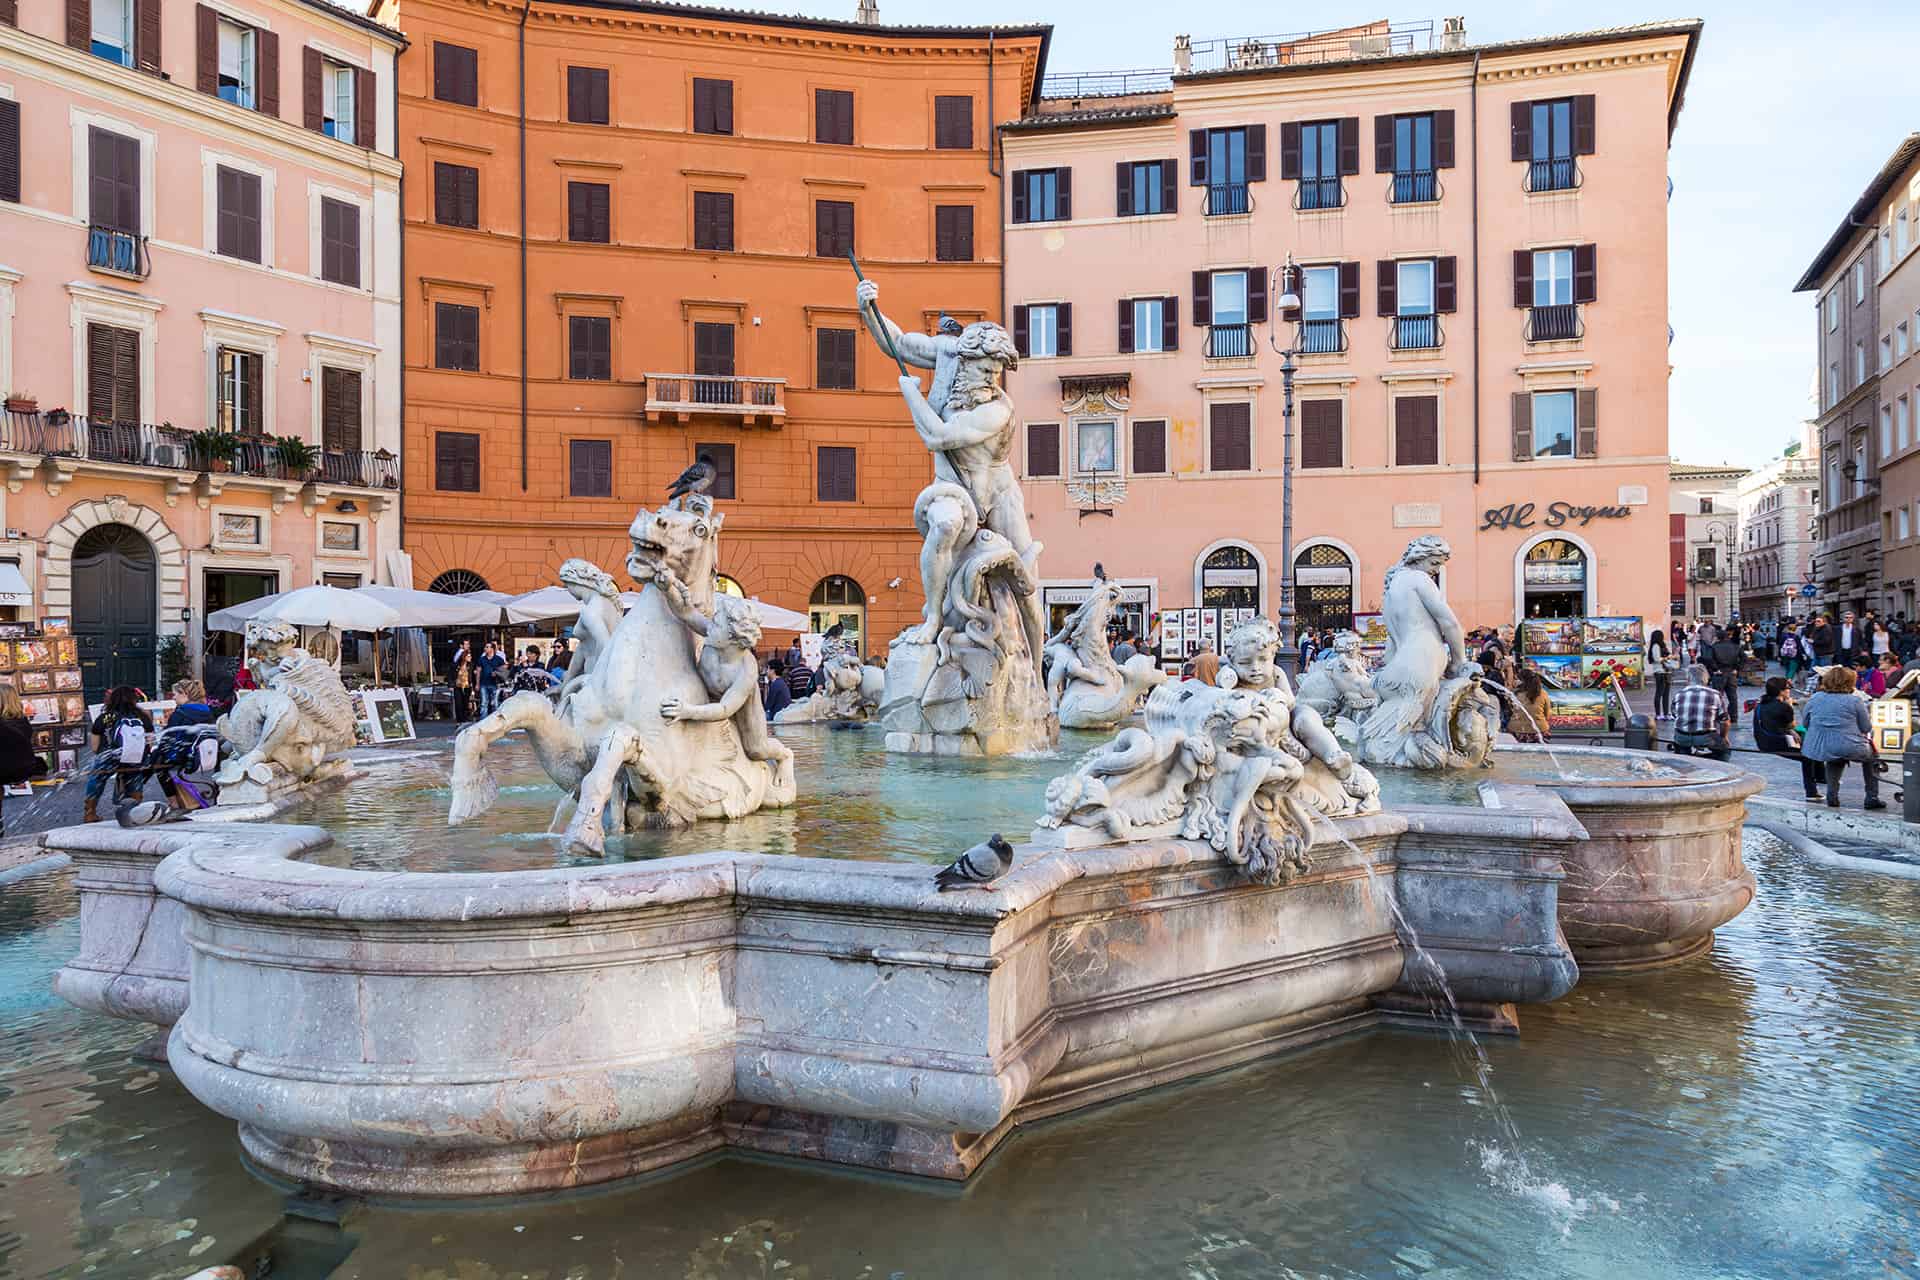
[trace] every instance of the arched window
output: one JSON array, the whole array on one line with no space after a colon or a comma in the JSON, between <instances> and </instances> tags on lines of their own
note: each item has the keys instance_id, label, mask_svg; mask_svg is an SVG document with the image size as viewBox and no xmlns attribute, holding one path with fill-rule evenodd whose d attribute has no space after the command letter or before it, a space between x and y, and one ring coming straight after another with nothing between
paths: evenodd
<instances>
[{"instance_id":1,"label":"arched window","mask_svg":"<svg viewBox=\"0 0 1920 1280\"><path fill-rule=\"evenodd\" d=\"M1353 566L1350 557L1338 546L1322 543L1303 548L1296 556L1294 570L1294 592L1297 627L1318 630L1325 628L1349 629L1353 621Z\"/></svg>"},{"instance_id":2,"label":"arched window","mask_svg":"<svg viewBox=\"0 0 1920 1280\"><path fill-rule=\"evenodd\" d=\"M866 651L864 640L867 594L858 582L843 575L832 575L821 580L814 588L809 600L809 614L812 631L823 633L836 624L841 626L843 635L863 656Z\"/></svg>"},{"instance_id":3,"label":"arched window","mask_svg":"<svg viewBox=\"0 0 1920 1280\"><path fill-rule=\"evenodd\" d=\"M1259 608L1261 592L1259 561L1250 549L1237 545L1227 545L1215 549L1206 556L1201 567L1201 607Z\"/></svg>"},{"instance_id":4,"label":"arched window","mask_svg":"<svg viewBox=\"0 0 1920 1280\"><path fill-rule=\"evenodd\" d=\"M746 593L739 582L727 575L716 573L715 578L715 589L717 593L732 596L738 598L745 598Z\"/></svg>"},{"instance_id":5,"label":"arched window","mask_svg":"<svg viewBox=\"0 0 1920 1280\"><path fill-rule=\"evenodd\" d=\"M439 575L429 584L428 591L445 594L459 594L488 589L488 583L476 573L462 568L445 572Z\"/></svg>"},{"instance_id":6,"label":"arched window","mask_svg":"<svg viewBox=\"0 0 1920 1280\"><path fill-rule=\"evenodd\" d=\"M1578 544L1563 538L1547 538L1527 549L1523 566L1524 616L1531 618L1575 618L1584 615L1588 572L1587 556Z\"/></svg>"}]
</instances>

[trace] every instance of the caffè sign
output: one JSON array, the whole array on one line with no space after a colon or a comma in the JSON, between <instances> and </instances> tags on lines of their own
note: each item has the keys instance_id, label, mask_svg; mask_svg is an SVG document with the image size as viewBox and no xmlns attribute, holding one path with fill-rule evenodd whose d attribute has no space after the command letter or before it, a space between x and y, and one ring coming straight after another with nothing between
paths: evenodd
<instances>
[{"instance_id":1,"label":"caff\u00e8 sign","mask_svg":"<svg viewBox=\"0 0 1920 1280\"><path fill-rule=\"evenodd\" d=\"M1510 503L1484 511L1480 531L1495 529L1526 529L1538 526L1553 529L1575 524L1583 528L1595 520L1627 518L1631 508L1625 505L1579 505L1557 500L1547 504L1543 514L1536 521L1536 503Z\"/></svg>"}]
</instances>

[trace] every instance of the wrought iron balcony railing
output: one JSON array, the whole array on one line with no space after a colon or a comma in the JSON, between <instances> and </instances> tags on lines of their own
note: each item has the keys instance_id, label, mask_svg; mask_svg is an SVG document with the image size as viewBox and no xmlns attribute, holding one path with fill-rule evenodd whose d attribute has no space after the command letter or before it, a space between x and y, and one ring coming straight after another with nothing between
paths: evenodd
<instances>
[{"instance_id":1,"label":"wrought iron balcony railing","mask_svg":"<svg viewBox=\"0 0 1920 1280\"><path fill-rule=\"evenodd\" d=\"M1574 157L1560 157L1542 160L1533 160L1528 163L1523 189L1531 193L1578 189L1582 183L1582 175Z\"/></svg>"},{"instance_id":2,"label":"wrought iron balcony railing","mask_svg":"<svg viewBox=\"0 0 1920 1280\"><path fill-rule=\"evenodd\" d=\"M151 272L146 237L137 233L91 224L88 230L88 265L90 269L143 280Z\"/></svg>"},{"instance_id":3,"label":"wrought iron balcony railing","mask_svg":"<svg viewBox=\"0 0 1920 1280\"><path fill-rule=\"evenodd\" d=\"M1343 322L1338 319L1308 319L1300 322L1296 345L1300 352L1308 354L1320 354L1339 353L1348 350Z\"/></svg>"},{"instance_id":4,"label":"wrought iron balcony railing","mask_svg":"<svg viewBox=\"0 0 1920 1280\"><path fill-rule=\"evenodd\" d=\"M1245 323L1237 324L1211 324L1208 329L1206 352L1207 358L1236 358L1252 356L1253 352L1251 326Z\"/></svg>"},{"instance_id":5,"label":"wrought iron balcony railing","mask_svg":"<svg viewBox=\"0 0 1920 1280\"><path fill-rule=\"evenodd\" d=\"M1437 315L1403 315L1394 317L1392 336L1392 349L1401 351L1438 348L1442 345L1443 336Z\"/></svg>"},{"instance_id":6,"label":"wrought iron balcony railing","mask_svg":"<svg viewBox=\"0 0 1920 1280\"><path fill-rule=\"evenodd\" d=\"M1303 178L1298 181L1295 197L1295 208L1303 211L1339 209L1345 204L1343 180L1338 176L1331 177Z\"/></svg>"},{"instance_id":7,"label":"wrought iron balcony railing","mask_svg":"<svg viewBox=\"0 0 1920 1280\"><path fill-rule=\"evenodd\" d=\"M396 491L400 486L400 459L393 454L375 451L315 450L311 467L289 468L273 442L262 437L237 437L230 458L214 458L193 433L169 426L109 420L59 413L6 414L0 429L0 451L186 473L216 472L254 478Z\"/></svg>"},{"instance_id":8,"label":"wrought iron balcony railing","mask_svg":"<svg viewBox=\"0 0 1920 1280\"><path fill-rule=\"evenodd\" d=\"M1398 172L1393 173L1389 194L1390 202L1395 204L1426 203L1438 200L1441 193L1437 173L1430 170Z\"/></svg>"},{"instance_id":9,"label":"wrought iron balcony railing","mask_svg":"<svg viewBox=\"0 0 1920 1280\"><path fill-rule=\"evenodd\" d=\"M1525 341L1532 342L1574 340L1583 336L1583 327L1578 304L1557 304L1545 306L1535 306L1529 309Z\"/></svg>"},{"instance_id":10,"label":"wrought iron balcony railing","mask_svg":"<svg viewBox=\"0 0 1920 1280\"><path fill-rule=\"evenodd\" d=\"M1222 216L1247 214L1252 211L1253 202L1249 184L1243 182L1210 184L1207 188L1204 216Z\"/></svg>"}]
</instances>

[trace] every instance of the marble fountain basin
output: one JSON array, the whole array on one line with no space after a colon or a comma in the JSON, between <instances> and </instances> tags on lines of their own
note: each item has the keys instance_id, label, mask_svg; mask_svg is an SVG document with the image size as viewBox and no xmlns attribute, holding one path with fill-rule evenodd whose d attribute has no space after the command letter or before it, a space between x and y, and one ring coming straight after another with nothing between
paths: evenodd
<instances>
[{"instance_id":1,"label":"marble fountain basin","mask_svg":"<svg viewBox=\"0 0 1920 1280\"><path fill-rule=\"evenodd\" d=\"M330 864L326 829L275 823L66 828L46 840L75 859L82 904L82 950L55 980L60 995L83 1007L167 1027L166 1060L199 1101L234 1120L255 1167L287 1182L376 1197L474 1197L561 1189L619 1179L728 1146L947 1179L966 1178L1017 1125L1372 1026L1437 1021L1436 971L1478 1026L1515 1030L1514 1004L1555 1000L1589 967L1658 964L1697 952L1753 895L1737 846L1745 799L1760 780L1713 762L1556 750L1570 781L1482 782L1476 804L1406 804L1321 831L1307 873L1272 888L1245 884L1206 845L1169 839L1070 850L1021 846L1014 870L991 891L934 892L926 864L719 851L546 869L435 872ZM1531 751L1505 758L1493 778L1537 775Z\"/></svg>"}]
</instances>

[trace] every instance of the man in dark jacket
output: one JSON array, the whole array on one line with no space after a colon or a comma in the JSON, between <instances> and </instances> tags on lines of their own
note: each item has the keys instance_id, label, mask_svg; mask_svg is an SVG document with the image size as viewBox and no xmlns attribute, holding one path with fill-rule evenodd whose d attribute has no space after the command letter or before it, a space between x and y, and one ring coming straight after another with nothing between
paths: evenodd
<instances>
[{"instance_id":1,"label":"man in dark jacket","mask_svg":"<svg viewBox=\"0 0 1920 1280\"><path fill-rule=\"evenodd\" d=\"M792 694L786 678L786 661L776 655L769 663L769 677L763 693L763 705L766 716L769 722L792 702Z\"/></svg>"},{"instance_id":2,"label":"man in dark jacket","mask_svg":"<svg viewBox=\"0 0 1920 1280\"><path fill-rule=\"evenodd\" d=\"M1832 665L1835 660L1836 635L1827 615L1823 613L1815 617L1805 636L1807 646L1811 651L1814 664L1822 667Z\"/></svg>"},{"instance_id":3,"label":"man in dark jacket","mask_svg":"<svg viewBox=\"0 0 1920 1280\"><path fill-rule=\"evenodd\" d=\"M1711 677L1710 684L1726 698L1729 721L1737 724L1740 706L1738 693L1743 655L1743 650L1731 629L1720 630L1716 639L1702 654L1702 665L1707 667Z\"/></svg>"},{"instance_id":4,"label":"man in dark jacket","mask_svg":"<svg viewBox=\"0 0 1920 1280\"><path fill-rule=\"evenodd\" d=\"M1857 620L1853 610L1843 612L1840 624L1832 629L1833 639L1832 662L1853 667L1858 657L1869 651L1869 642L1866 630Z\"/></svg>"}]
</instances>

